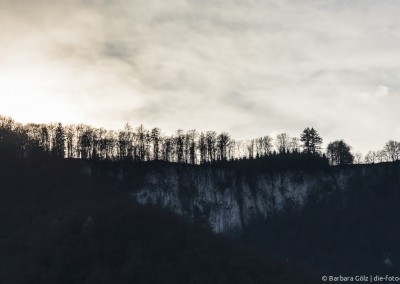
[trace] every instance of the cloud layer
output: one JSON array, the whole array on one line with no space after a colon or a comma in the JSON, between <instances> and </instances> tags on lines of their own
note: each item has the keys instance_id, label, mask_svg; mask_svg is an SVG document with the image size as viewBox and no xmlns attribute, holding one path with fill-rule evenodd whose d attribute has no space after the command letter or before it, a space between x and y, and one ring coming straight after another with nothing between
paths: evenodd
<instances>
[{"instance_id":1,"label":"cloud layer","mask_svg":"<svg viewBox=\"0 0 400 284\"><path fill-rule=\"evenodd\" d=\"M162 127L168 133L180 128L190 129L227 131L239 139L252 138L270 133L287 132L297 136L305 126L315 126L327 142L337 138L344 138L359 151L379 148L389 139L400 140L399 125L400 54L399 3L395 1L353 0L300 1L288 0L206 1L182 0L159 1L51 0L22 1L0 0L0 89L2 100L0 112L24 120L59 120L67 122L83 121L116 129L126 122Z\"/></svg>"}]
</instances>

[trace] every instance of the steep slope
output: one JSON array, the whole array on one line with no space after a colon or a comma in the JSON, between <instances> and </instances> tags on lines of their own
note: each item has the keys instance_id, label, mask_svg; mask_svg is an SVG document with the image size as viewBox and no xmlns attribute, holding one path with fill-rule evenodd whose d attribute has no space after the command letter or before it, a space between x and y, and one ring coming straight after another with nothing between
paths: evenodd
<instances>
[{"instance_id":1,"label":"steep slope","mask_svg":"<svg viewBox=\"0 0 400 284\"><path fill-rule=\"evenodd\" d=\"M400 189L400 163L388 163L372 165L356 165L345 167L335 167L326 169L322 171L294 171L265 173L248 171L239 171L202 167L193 167L174 165L167 165L156 170L141 170L140 179L133 178L137 173L135 169L124 169L123 176L132 195L140 204L155 204L186 217L195 222L206 224L216 232L223 232L240 231L253 222L270 217L283 212L299 210L309 203L313 204L329 199L333 196L341 195L344 203L347 199L348 194L353 194L359 191L367 190L384 191L387 187Z\"/></svg>"}]
</instances>

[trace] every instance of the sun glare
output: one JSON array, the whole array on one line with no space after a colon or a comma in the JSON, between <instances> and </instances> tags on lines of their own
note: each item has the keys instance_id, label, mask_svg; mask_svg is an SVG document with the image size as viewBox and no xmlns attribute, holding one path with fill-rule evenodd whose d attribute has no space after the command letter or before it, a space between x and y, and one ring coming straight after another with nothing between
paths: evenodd
<instances>
[{"instance_id":1,"label":"sun glare","mask_svg":"<svg viewBox=\"0 0 400 284\"><path fill-rule=\"evenodd\" d=\"M2 98L0 105L0 114L9 116L22 123L31 122L72 121L71 116L71 106L64 101L62 90L63 83L62 78L57 71L38 65L33 66L21 66L17 67L11 66L0 66L0 93Z\"/></svg>"}]
</instances>

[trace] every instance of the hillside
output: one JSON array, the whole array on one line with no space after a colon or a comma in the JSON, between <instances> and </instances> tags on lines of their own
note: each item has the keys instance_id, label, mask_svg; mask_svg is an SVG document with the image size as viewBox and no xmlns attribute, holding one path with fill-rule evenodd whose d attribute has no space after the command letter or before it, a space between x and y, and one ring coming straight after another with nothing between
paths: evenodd
<instances>
[{"instance_id":1,"label":"hillside","mask_svg":"<svg viewBox=\"0 0 400 284\"><path fill-rule=\"evenodd\" d=\"M76 160L59 160L50 158L27 162L2 159L0 163L0 224L0 275L1 283L312 283L304 268L297 265L288 265L272 259L261 253L251 246L244 245L227 237L215 235L208 230L191 225L181 218L160 208L139 205L125 192L123 184L116 182L115 178L101 175L97 177L91 172L89 164Z\"/></svg>"},{"instance_id":2,"label":"hillside","mask_svg":"<svg viewBox=\"0 0 400 284\"><path fill-rule=\"evenodd\" d=\"M237 237L247 243L264 248L264 251L288 262L301 262L321 274L368 274L396 273L400 272L400 246L397 241L400 234L400 162L363 165L352 165L311 170L295 171L274 171L234 170L221 167L193 166L166 164L147 164L147 166L113 166L117 172L114 175L128 193L140 203L157 205L183 216L192 223L210 228L215 232L223 232ZM113 175L110 168L93 166L93 174L104 172Z\"/></svg>"},{"instance_id":3,"label":"hillside","mask_svg":"<svg viewBox=\"0 0 400 284\"><path fill-rule=\"evenodd\" d=\"M12 283L47 283L68 283L73 282L94 283L102 279L107 283L123 283L131 281L148 283L148 277L159 283L295 283L310 283L322 275L393 274L400 272L400 247L397 240L400 233L399 216L399 205L400 166L399 162L275 171L225 165L189 165L157 161L134 163L130 162L88 161L76 159L58 159L51 155L41 154L30 156L3 155L0 161L1 215L0 244L3 252L1 277ZM312 271L316 277L310 278L308 271Z\"/></svg>"}]
</instances>

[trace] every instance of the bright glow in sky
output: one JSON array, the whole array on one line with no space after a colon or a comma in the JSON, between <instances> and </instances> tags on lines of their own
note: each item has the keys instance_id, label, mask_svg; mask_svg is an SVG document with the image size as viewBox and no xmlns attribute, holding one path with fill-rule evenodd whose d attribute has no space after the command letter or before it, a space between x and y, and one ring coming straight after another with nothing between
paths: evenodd
<instances>
[{"instance_id":1,"label":"bright glow in sky","mask_svg":"<svg viewBox=\"0 0 400 284\"><path fill-rule=\"evenodd\" d=\"M142 123L149 127L159 126L168 134L179 128L188 129L227 131L238 139L255 138L266 134L286 132L297 137L306 126L314 126L327 143L335 139L344 139L357 151L378 150L390 139L400 140L400 64L400 2L393 0L320 0L272 0L216 1L172 0L168 1L96 0L0 0L0 114L10 116L21 122L43 122L84 123L117 129L129 122L134 125Z\"/></svg>"}]
</instances>

